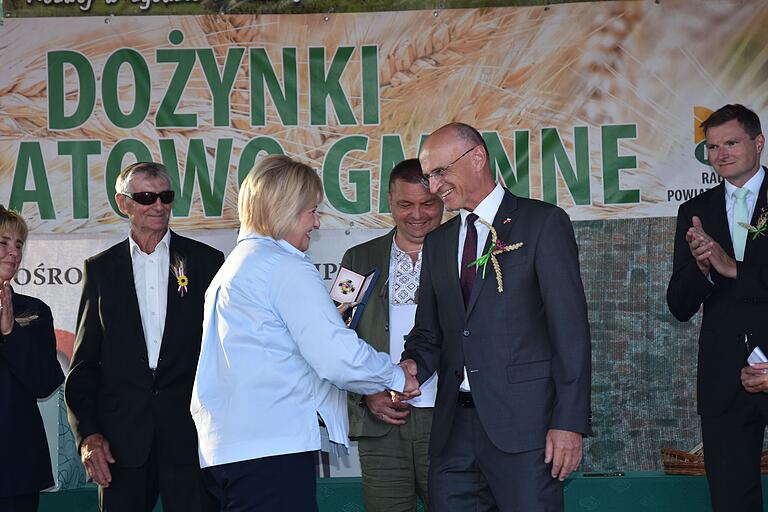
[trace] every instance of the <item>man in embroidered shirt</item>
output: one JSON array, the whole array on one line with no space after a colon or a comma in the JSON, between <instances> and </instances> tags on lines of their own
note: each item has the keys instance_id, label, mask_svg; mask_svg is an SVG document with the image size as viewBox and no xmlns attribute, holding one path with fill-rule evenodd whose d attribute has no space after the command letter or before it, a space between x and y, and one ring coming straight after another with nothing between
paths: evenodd
<instances>
[{"instance_id":1,"label":"man in embroidered shirt","mask_svg":"<svg viewBox=\"0 0 768 512\"><path fill-rule=\"evenodd\" d=\"M763 511L761 488L760 463L765 428L768 421L768 384L763 373L768 366L760 363L753 368L747 365L747 356L759 343L768 354L768 323L764 320L768 298L768 237L761 235L753 236L743 224L758 227L760 218L768 209L766 198L768 183L760 159L765 142L758 116L746 107L737 104L723 106L708 117L701 125L704 130L709 161L723 182L679 206L674 244L673 273L668 286L667 301L670 310L679 321L688 321L704 306L698 348L697 408L700 415L706 469L712 507L715 512L736 510L750 512Z\"/></svg>"},{"instance_id":2,"label":"man in embroidered shirt","mask_svg":"<svg viewBox=\"0 0 768 512\"><path fill-rule=\"evenodd\" d=\"M591 384L590 339L585 298L579 270L578 253L570 220L563 210L547 203L515 196L493 181L488 151L479 132L466 124L450 123L427 137L419 158L431 191L442 198L446 208L460 213L428 235L424 243L418 308L414 327L406 341L403 358L417 361L419 382L426 381L436 369L439 377L430 445L429 496L433 512L465 512L481 510L559 511L563 509L563 480L580 464L583 434L587 434ZM491 224L503 244L524 243L521 248L498 255L498 269L489 262L484 271L469 264L488 251ZM498 291L497 278L502 280L503 292Z\"/></svg>"},{"instance_id":3,"label":"man in embroidered shirt","mask_svg":"<svg viewBox=\"0 0 768 512\"><path fill-rule=\"evenodd\" d=\"M196 431L188 408L200 348L204 293L225 258L219 250L169 231L168 225L174 193L165 167L155 163L136 163L125 168L117 178L115 200L120 210L131 221L128 239L87 260L84 269L84 286L79 309L73 357L65 388L69 420L87 473L99 486L99 502L102 512L150 512L161 495L164 510L183 512L218 510L218 505L203 485L198 459Z\"/></svg>"},{"instance_id":4,"label":"man in embroidered shirt","mask_svg":"<svg viewBox=\"0 0 768 512\"><path fill-rule=\"evenodd\" d=\"M412 327L417 303L422 244L425 236L440 224L443 211L443 202L423 185L421 168L417 159L403 161L394 167L390 175L388 200L396 227L387 234L349 249L343 257L342 266L363 274L377 266L381 274L357 326L358 335L367 341L378 351L389 352L394 362L399 362L403 347L403 339ZM434 375L421 386L421 395L405 404L392 402L387 392L364 396L349 393L350 438L358 442L366 510L370 512L408 512L416 510L416 495L427 503L428 442L438 376Z\"/></svg>"}]
</instances>

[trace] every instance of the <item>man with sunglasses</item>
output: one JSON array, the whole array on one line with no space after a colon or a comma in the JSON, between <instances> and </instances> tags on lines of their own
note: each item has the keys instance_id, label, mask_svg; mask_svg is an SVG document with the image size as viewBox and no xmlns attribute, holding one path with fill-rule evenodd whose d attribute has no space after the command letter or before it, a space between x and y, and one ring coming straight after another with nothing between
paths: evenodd
<instances>
[{"instance_id":1,"label":"man with sunglasses","mask_svg":"<svg viewBox=\"0 0 768 512\"><path fill-rule=\"evenodd\" d=\"M207 245L176 234L168 228L174 193L165 167L156 163L136 163L125 168L117 178L115 199L119 209L130 221L130 233L126 240L86 260L73 357L65 388L69 420L87 473L99 486L99 504L102 511L150 512L161 496L164 511L199 512L218 510L218 505L205 488L199 468L196 433L189 409L193 381L200 349L204 293L224 259L223 253Z\"/></svg>"},{"instance_id":2,"label":"man with sunglasses","mask_svg":"<svg viewBox=\"0 0 768 512\"><path fill-rule=\"evenodd\" d=\"M484 510L563 511L563 480L580 464L583 435L590 433L589 420L591 376L590 339L586 302L580 275L577 247L569 218L561 208L542 202L515 196L494 181L487 148L479 132L467 124L452 123L437 130L426 139L419 159L431 191L441 197L447 209L460 213L426 236L423 249L419 299L414 328L407 338L403 358L416 361L420 383L438 370L438 386L430 445L429 495L431 512L464 512ZM498 242L492 249L510 245L518 248L495 254L496 263L478 261L490 248L494 231Z\"/></svg>"},{"instance_id":3,"label":"man with sunglasses","mask_svg":"<svg viewBox=\"0 0 768 512\"><path fill-rule=\"evenodd\" d=\"M421 269L421 250L424 237L440 225L444 208L442 201L422 184L422 170L417 158L399 162L390 173L388 197L395 228L386 234L351 248L343 255L342 266L362 274L378 267L380 275L356 329L358 334L378 351L390 353L394 362L399 361L403 348L403 337L412 329L417 302L419 277ZM348 392L348 408L350 424L350 438L357 441L362 473L366 512L416 512L418 495L427 505L428 447L437 382L436 374L421 386L421 395L407 403L393 403L388 391L366 396Z\"/></svg>"}]
</instances>

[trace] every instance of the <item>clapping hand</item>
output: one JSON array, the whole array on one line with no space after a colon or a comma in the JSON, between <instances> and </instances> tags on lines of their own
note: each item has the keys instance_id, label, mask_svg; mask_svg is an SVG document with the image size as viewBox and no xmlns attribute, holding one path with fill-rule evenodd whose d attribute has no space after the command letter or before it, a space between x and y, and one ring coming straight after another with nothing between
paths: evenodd
<instances>
[{"instance_id":1,"label":"clapping hand","mask_svg":"<svg viewBox=\"0 0 768 512\"><path fill-rule=\"evenodd\" d=\"M3 335L9 335L13 329L14 323L14 314L12 300L12 290L10 285L10 281L7 280L0 283L0 332Z\"/></svg>"},{"instance_id":2,"label":"clapping hand","mask_svg":"<svg viewBox=\"0 0 768 512\"><path fill-rule=\"evenodd\" d=\"M693 225L686 234L686 240L699 268L705 275L709 275L710 268L714 267L719 274L725 277L736 279L737 271L736 261L732 258L723 250L721 245L705 232L699 217L695 216L691 219Z\"/></svg>"}]
</instances>

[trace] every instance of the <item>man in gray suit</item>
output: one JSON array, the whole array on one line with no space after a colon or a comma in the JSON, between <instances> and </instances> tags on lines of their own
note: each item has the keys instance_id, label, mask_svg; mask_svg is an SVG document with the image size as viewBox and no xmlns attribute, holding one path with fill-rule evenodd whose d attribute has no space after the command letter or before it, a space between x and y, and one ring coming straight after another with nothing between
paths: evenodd
<instances>
[{"instance_id":1,"label":"man in gray suit","mask_svg":"<svg viewBox=\"0 0 768 512\"><path fill-rule=\"evenodd\" d=\"M413 359L418 366L418 380L423 383L437 369L439 377L430 448L429 490L431 510L456 512L486 510L563 511L563 480L579 465L582 454L582 436L589 433L590 388L591 384L590 339L585 296L580 276L577 248L570 220L564 210L543 202L517 197L494 182L490 172L489 156L481 135L469 125L454 122L430 134L419 157L431 191L443 198L446 208L460 213L425 237L416 323L406 342L403 359ZM473 263L487 252L495 231L497 238L493 258Z\"/></svg>"},{"instance_id":2,"label":"man in gray suit","mask_svg":"<svg viewBox=\"0 0 768 512\"><path fill-rule=\"evenodd\" d=\"M403 338L412 328L416 309L423 239L426 235L440 225L444 204L422 184L422 168L416 158L401 162L392 169L389 182L389 203L396 228L389 233L349 249L343 257L342 266L362 274L378 267L380 275L356 329L358 334L378 351L390 353L394 362L399 361L403 346ZM358 443L362 471L365 502L367 512L415 512L417 495L427 504L428 447L437 382L435 374L421 386L421 396L406 403L393 403L388 392L364 396L348 392L350 428L350 437Z\"/></svg>"}]
</instances>

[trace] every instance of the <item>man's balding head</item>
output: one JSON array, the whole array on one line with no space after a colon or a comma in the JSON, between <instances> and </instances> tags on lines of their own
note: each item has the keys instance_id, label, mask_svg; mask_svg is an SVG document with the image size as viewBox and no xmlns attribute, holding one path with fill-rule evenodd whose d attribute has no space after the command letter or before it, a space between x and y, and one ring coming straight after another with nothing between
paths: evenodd
<instances>
[{"instance_id":1,"label":"man's balding head","mask_svg":"<svg viewBox=\"0 0 768 512\"><path fill-rule=\"evenodd\" d=\"M429 177L430 190L442 198L448 210L457 210L463 208L471 211L488 195L495 185L490 173L490 166L487 148L481 135L475 128L463 123L450 123L434 131L426 140L419 159L425 176Z\"/></svg>"}]
</instances>

